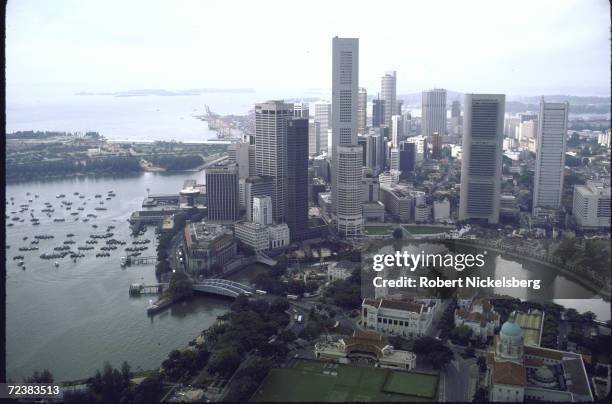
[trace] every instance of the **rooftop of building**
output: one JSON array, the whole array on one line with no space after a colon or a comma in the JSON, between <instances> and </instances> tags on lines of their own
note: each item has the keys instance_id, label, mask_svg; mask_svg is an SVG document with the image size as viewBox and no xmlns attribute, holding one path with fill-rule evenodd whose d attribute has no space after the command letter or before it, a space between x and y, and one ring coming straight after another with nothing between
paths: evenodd
<instances>
[{"instance_id":1,"label":"rooftop of building","mask_svg":"<svg viewBox=\"0 0 612 404\"><path fill-rule=\"evenodd\" d=\"M418 313L421 313L423 309L424 304L407 301L394 300L384 299L373 299L365 298L362 304L373 306L379 308L385 308L406 311Z\"/></svg>"},{"instance_id":2,"label":"rooftop of building","mask_svg":"<svg viewBox=\"0 0 612 404\"><path fill-rule=\"evenodd\" d=\"M205 223L204 220L200 222L188 222L187 224L192 242L199 242L210 241L227 234L232 232L226 227L218 224Z\"/></svg>"},{"instance_id":3,"label":"rooftop of building","mask_svg":"<svg viewBox=\"0 0 612 404\"><path fill-rule=\"evenodd\" d=\"M493 364L493 383L517 386L524 386L526 381L526 375L525 368L522 364L510 361L495 361Z\"/></svg>"}]
</instances>

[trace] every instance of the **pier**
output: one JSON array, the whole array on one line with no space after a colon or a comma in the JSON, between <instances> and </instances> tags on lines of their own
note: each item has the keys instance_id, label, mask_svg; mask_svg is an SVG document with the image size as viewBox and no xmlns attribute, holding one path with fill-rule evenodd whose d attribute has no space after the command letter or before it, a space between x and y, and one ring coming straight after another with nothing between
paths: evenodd
<instances>
[{"instance_id":1,"label":"pier","mask_svg":"<svg viewBox=\"0 0 612 404\"><path fill-rule=\"evenodd\" d=\"M132 265L157 263L157 257L155 256L148 256L144 257L138 256L129 256L127 257L122 257L121 262L121 266L123 267Z\"/></svg>"},{"instance_id":2,"label":"pier","mask_svg":"<svg viewBox=\"0 0 612 404\"><path fill-rule=\"evenodd\" d=\"M135 283L130 285L129 292L130 295L153 294L161 294L165 288L169 285L165 283L153 284L139 284Z\"/></svg>"}]
</instances>

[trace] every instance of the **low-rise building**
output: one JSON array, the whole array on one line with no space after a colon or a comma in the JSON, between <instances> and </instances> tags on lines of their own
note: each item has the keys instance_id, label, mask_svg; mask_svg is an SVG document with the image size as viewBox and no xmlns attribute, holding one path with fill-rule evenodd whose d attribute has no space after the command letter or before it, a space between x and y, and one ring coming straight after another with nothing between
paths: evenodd
<instances>
[{"instance_id":1,"label":"low-rise building","mask_svg":"<svg viewBox=\"0 0 612 404\"><path fill-rule=\"evenodd\" d=\"M350 277L354 270L359 270L354 263L346 262L340 261L342 262L333 262L327 265L327 279L330 281L340 280L344 280Z\"/></svg>"},{"instance_id":2,"label":"low-rise building","mask_svg":"<svg viewBox=\"0 0 612 404\"><path fill-rule=\"evenodd\" d=\"M469 307L465 309L459 308L455 310L454 320L457 327L465 325L472 330L472 336L479 338L484 342L489 337L494 336L495 329L499 327L500 319L499 314L494 309L490 302L486 299L476 299L471 302Z\"/></svg>"},{"instance_id":3,"label":"low-rise building","mask_svg":"<svg viewBox=\"0 0 612 404\"><path fill-rule=\"evenodd\" d=\"M353 335L345 339L329 342L320 342L315 345L315 357L318 359L324 359L336 361L343 363L349 363L351 357L368 357L375 360L380 367L397 368L411 370L415 368L416 364L416 356L413 352L394 349L393 345L389 345L385 336L375 331L354 331Z\"/></svg>"},{"instance_id":4,"label":"low-rise building","mask_svg":"<svg viewBox=\"0 0 612 404\"><path fill-rule=\"evenodd\" d=\"M433 318L436 311L439 306L439 302L433 299L421 302L417 301L404 301L384 299L371 299L365 298L362 303L362 308L361 312L362 324L364 328L378 331L386 334L417 338L426 335L431 327Z\"/></svg>"},{"instance_id":5,"label":"low-rise building","mask_svg":"<svg viewBox=\"0 0 612 404\"><path fill-rule=\"evenodd\" d=\"M184 230L184 242L186 249L186 264L189 271L195 273L207 270L216 264L222 266L229 262L236 256L237 249L232 231L226 227L221 225L202 222L191 222L187 221Z\"/></svg>"},{"instance_id":6,"label":"low-rise building","mask_svg":"<svg viewBox=\"0 0 612 404\"><path fill-rule=\"evenodd\" d=\"M282 247L289 245L290 241L290 231L288 226L285 222L280 224L272 225L268 226L270 247L272 249Z\"/></svg>"},{"instance_id":7,"label":"low-rise building","mask_svg":"<svg viewBox=\"0 0 612 404\"><path fill-rule=\"evenodd\" d=\"M379 201L375 202L365 203L362 204L363 217L365 221L371 221L384 222L385 218L385 208L383 204Z\"/></svg>"},{"instance_id":8,"label":"low-rise building","mask_svg":"<svg viewBox=\"0 0 612 404\"><path fill-rule=\"evenodd\" d=\"M433 217L436 222L442 222L450 220L450 203L448 199L445 199L441 201L433 201Z\"/></svg>"},{"instance_id":9,"label":"low-rise building","mask_svg":"<svg viewBox=\"0 0 612 404\"><path fill-rule=\"evenodd\" d=\"M574 186L573 204L573 214L576 220L578 227L582 229L595 229L606 228L610 229L610 224L611 210L610 206L611 200L611 190L610 186L606 186L602 182L588 181L586 185L578 185Z\"/></svg>"},{"instance_id":10,"label":"low-rise building","mask_svg":"<svg viewBox=\"0 0 612 404\"><path fill-rule=\"evenodd\" d=\"M260 223L243 221L244 222L237 222L234 228L235 237L239 239L243 243L257 252L269 249L270 239L268 228Z\"/></svg>"}]
</instances>

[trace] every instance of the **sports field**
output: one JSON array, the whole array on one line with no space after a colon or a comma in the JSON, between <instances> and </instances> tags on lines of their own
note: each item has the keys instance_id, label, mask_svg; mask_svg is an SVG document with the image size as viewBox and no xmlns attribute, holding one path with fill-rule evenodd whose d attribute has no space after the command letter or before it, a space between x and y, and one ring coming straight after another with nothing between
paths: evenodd
<instances>
[{"instance_id":1,"label":"sports field","mask_svg":"<svg viewBox=\"0 0 612 404\"><path fill-rule=\"evenodd\" d=\"M364 232L368 235L382 235L391 234L393 228L390 226L380 225L382 226L365 226L364 228Z\"/></svg>"},{"instance_id":2,"label":"sports field","mask_svg":"<svg viewBox=\"0 0 612 404\"><path fill-rule=\"evenodd\" d=\"M418 235L436 234L443 233L453 228L450 227L436 226L431 226L409 225L403 225L402 227L411 234Z\"/></svg>"},{"instance_id":3,"label":"sports field","mask_svg":"<svg viewBox=\"0 0 612 404\"><path fill-rule=\"evenodd\" d=\"M391 370L382 368L337 364L305 360L298 360L289 367L272 369L258 390L250 401L390 401L406 402L419 401L435 401L438 378L434 375Z\"/></svg>"}]
</instances>

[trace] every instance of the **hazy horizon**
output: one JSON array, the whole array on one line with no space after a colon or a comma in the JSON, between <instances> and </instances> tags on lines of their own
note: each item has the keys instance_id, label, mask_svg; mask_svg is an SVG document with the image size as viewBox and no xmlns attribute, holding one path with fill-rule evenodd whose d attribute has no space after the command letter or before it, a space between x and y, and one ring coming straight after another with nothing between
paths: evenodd
<instances>
[{"instance_id":1,"label":"hazy horizon","mask_svg":"<svg viewBox=\"0 0 612 404\"><path fill-rule=\"evenodd\" d=\"M503 93L513 97L560 94L584 96L610 96L610 22L608 2L597 0L475 2L437 1L420 2L392 1L381 3L313 0L298 10L288 10L282 2L201 2L183 1L178 3L157 1L103 2L10 0L6 7L6 47L7 101L35 96L70 94L78 92L111 92L141 89L253 88L256 92L304 95L311 89L329 90L331 83L331 40L334 35L360 38L360 85L373 94L380 90L380 76L387 70L397 70L397 94L409 94L435 87L474 93Z\"/></svg>"}]
</instances>

